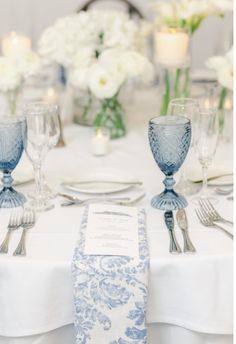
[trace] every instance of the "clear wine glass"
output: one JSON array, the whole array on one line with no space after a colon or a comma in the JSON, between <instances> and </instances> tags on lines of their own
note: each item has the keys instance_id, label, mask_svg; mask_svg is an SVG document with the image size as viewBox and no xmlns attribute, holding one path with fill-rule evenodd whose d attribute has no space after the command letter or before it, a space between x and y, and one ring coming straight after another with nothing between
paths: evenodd
<instances>
[{"instance_id":1,"label":"clear wine glass","mask_svg":"<svg viewBox=\"0 0 236 344\"><path fill-rule=\"evenodd\" d=\"M150 120L149 125L149 140L152 153L157 164L166 177L164 181L165 189L161 194L152 198L151 205L156 208L166 211L167 210L174 210L186 207L187 203L186 199L181 195L176 193L173 189L175 183L173 176L179 169L183 163L188 152L191 140L191 124L189 119L181 116L159 116Z\"/></svg>"},{"instance_id":2,"label":"clear wine glass","mask_svg":"<svg viewBox=\"0 0 236 344\"><path fill-rule=\"evenodd\" d=\"M196 99L190 98L175 98L170 101L168 108L168 115L183 116L189 118L191 122L192 128L192 137L190 149L194 147L194 141L195 125L197 120L197 116L199 111L199 105ZM181 169L180 179L175 188L178 192L182 193L186 196L192 195L198 192L199 187L187 179L186 172L184 165Z\"/></svg>"},{"instance_id":3,"label":"clear wine glass","mask_svg":"<svg viewBox=\"0 0 236 344\"><path fill-rule=\"evenodd\" d=\"M58 105L54 104L49 104L48 115L49 135L49 139L48 146L49 150L53 149L57 144L60 136L60 124L59 113L59 109ZM44 172L42 175L43 181L43 192L46 197L51 199L56 197L58 193L54 190L52 190L48 185L45 176Z\"/></svg>"},{"instance_id":4,"label":"clear wine glass","mask_svg":"<svg viewBox=\"0 0 236 344\"><path fill-rule=\"evenodd\" d=\"M217 110L213 109L200 109L197 122L195 134L195 150L200 163L202 166L202 171L203 179L202 188L199 194L196 198L192 199L195 203L202 199L209 199L214 202L216 201L216 198L212 196L211 192L208 189L208 168L212 161L216 151L219 135L219 119Z\"/></svg>"},{"instance_id":5,"label":"clear wine glass","mask_svg":"<svg viewBox=\"0 0 236 344\"><path fill-rule=\"evenodd\" d=\"M33 165L35 178L36 190L36 196L31 200L30 205L37 211L41 211L48 210L53 208L53 206L48 200L43 193L42 172L42 164L44 161L49 149L49 136L48 113L48 103L44 102L34 102L28 103L25 107L25 111L27 119L27 133L26 152L29 158Z\"/></svg>"},{"instance_id":6,"label":"clear wine glass","mask_svg":"<svg viewBox=\"0 0 236 344\"><path fill-rule=\"evenodd\" d=\"M22 206L26 200L25 196L15 190L12 186L13 178L11 177L11 173L17 165L22 155L24 148L24 142L26 139L27 132L26 121L24 117L10 116L4 116L0 118L0 169L3 173L2 181L3 185L3 189L0 191L0 208L10 208L15 207Z\"/></svg>"}]
</instances>

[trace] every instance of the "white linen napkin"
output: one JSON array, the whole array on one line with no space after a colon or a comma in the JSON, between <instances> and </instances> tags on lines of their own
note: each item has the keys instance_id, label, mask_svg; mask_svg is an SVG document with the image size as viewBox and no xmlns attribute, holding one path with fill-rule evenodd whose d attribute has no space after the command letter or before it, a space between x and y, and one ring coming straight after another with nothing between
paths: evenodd
<instances>
[{"instance_id":1,"label":"white linen napkin","mask_svg":"<svg viewBox=\"0 0 236 344\"><path fill-rule=\"evenodd\" d=\"M139 210L138 217L139 251L139 258L124 256L84 255L85 242L85 238L88 215L88 208L86 208L83 217L80 229L80 238L76 246L72 262L72 273L74 289L75 315L76 344L147 344L147 329L146 318L148 287L148 281L149 259L146 232L145 214L144 210Z\"/></svg>"}]
</instances>

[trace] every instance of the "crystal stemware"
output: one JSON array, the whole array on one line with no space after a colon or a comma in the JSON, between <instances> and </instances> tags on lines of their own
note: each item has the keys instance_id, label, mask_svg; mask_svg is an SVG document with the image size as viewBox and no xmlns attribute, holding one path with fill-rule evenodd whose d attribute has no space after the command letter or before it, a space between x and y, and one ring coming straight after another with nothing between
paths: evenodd
<instances>
[{"instance_id":1,"label":"crystal stemware","mask_svg":"<svg viewBox=\"0 0 236 344\"><path fill-rule=\"evenodd\" d=\"M197 116L199 111L199 105L196 99L190 98L175 98L170 101L168 108L168 115L181 116L189 118L191 122L192 128L192 139L190 149L194 147L194 139L195 125L197 120ZM180 173L180 178L175 188L177 192L179 192L186 196L194 195L200 189L195 184L188 180L184 166L182 166Z\"/></svg>"},{"instance_id":2,"label":"crystal stemware","mask_svg":"<svg viewBox=\"0 0 236 344\"><path fill-rule=\"evenodd\" d=\"M59 113L59 109L58 105L55 104L45 103L45 107L47 107L47 121L49 137L48 144L48 149L50 150L54 148L57 144L60 136L60 124ZM45 198L54 199L57 195L57 191L53 190L48 186L44 172L43 170L42 173L41 177L42 181L42 194L43 194ZM33 199L37 198L37 193L38 192L34 191L33 192L29 194L29 197Z\"/></svg>"},{"instance_id":3,"label":"crystal stemware","mask_svg":"<svg viewBox=\"0 0 236 344\"><path fill-rule=\"evenodd\" d=\"M164 181L165 189L161 194L152 198L151 205L156 208L166 211L167 210L174 210L183 208L187 206L187 200L181 195L176 193L173 189L175 183L173 176L179 169L183 163L188 152L191 141L191 124L189 119L181 116L159 116L150 120L149 125L149 140L152 153L157 164L166 177Z\"/></svg>"},{"instance_id":4,"label":"crystal stemware","mask_svg":"<svg viewBox=\"0 0 236 344\"><path fill-rule=\"evenodd\" d=\"M24 195L16 191L12 186L13 178L11 177L11 173L17 165L22 155L24 147L24 142L26 139L27 132L26 121L23 117L4 116L0 118L0 169L3 173L3 177L2 180L3 184L3 188L0 192L0 208L10 208L15 207L22 206L26 199Z\"/></svg>"},{"instance_id":5,"label":"crystal stemware","mask_svg":"<svg viewBox=\"0 0 236 344\"><path fill-rule=\"evenodd\" d=\"M30 205L36 211L42 211L51 209L53 206L48 200L45 196L43 192L42 173L42 164L44 161L49 149L49 136L48 113L48 103L44 102L33 102L29 103L25 106L25 110L27 119L27 135L26 152L29 158L33 165L35 177L36 191L36 196L31 200Z\"/></svg>"},{"instance_id":6,"label":"crystal stemware","mask_svg":"<svg viewBox=\"0 0 236 344\"><path fill-rule=\"evenodd\" d=\"M195 203L202 199L210 199L213 203L217 199L212 195L208 189L208 179L207 174L209 165L211 164L216 151L219 135L219 119L217 110L213 109L200 109L196 128L195 143L195 150L199 161L202 166L202 171L203 179L202 188L196 198L192 199Z\"/></svg>"}]
</instances>

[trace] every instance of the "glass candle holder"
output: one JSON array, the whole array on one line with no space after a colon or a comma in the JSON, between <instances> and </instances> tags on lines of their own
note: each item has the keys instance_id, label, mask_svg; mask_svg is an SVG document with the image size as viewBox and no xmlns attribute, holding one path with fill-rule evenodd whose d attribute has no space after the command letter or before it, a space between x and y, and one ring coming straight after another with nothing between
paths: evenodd
<instances>
[{"instance_id":1,"label":"glass candle holder","mask_svg":"<svg viewBox=\"0 0 236 344\"><path fill-rule=\"evenodd\" d=\"M156 61L157 63L167 67L177 67L182 66L186 64L188 60L189 42L189 34L185 29L172 27L162 27L158 28L155 34L155 49Z\"/></svg>"},{"instance_id":2,"label":"glass candle holder","mask_svg":"<svg viewBox=\"0 0 236 344\"><path fill-rule=\"evenodd\" d=\"M93 155L98 156L103 156L107 154L108 154L109 150L110 142L110 134L109 129L105 128L96 128L94 132L94 134L91 141L91 146Z\"/></svg>"}]
</instances>

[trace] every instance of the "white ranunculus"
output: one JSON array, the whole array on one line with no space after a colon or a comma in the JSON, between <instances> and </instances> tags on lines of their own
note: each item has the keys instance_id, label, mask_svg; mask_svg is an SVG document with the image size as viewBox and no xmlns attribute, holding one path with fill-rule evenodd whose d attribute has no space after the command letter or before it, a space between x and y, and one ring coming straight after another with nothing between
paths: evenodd
<instances>
[{"instance_id":1,"label":"white ranunculus","mask_svg":"<svg viewBox=\"0 0 236 344\"><path fill-rule=\"evenodd\" d=\"M105 68L108 72L115 76L118 81L119 79L119 83L122 84L128 77L127 70L123 58L122 60L122 56L125 52L118 49L107 49L100 55L99 60L99 64Z\"/></svg>"},{"instance_id":2,"label":"white ranunculus","mask_svg":"<svg viewBox=\"0 0 236 344\"><path fill-rule=\"evenodd\" d=\"M133 78L139 78L146 82L148 82L153 78L154 74L154 70L152 65L145 56L135 51L131 50L126 51L117 49L111 49L106 51L100 56L99 61L102 65L108 69L111 73L117 75L117 79L122 83L128 79Z\"/></svg>"},{"instance_id":3,"label":"white ranunculus","mask_svg":"<svg viewBox=\"0 0 236 344\"><path fill-rule=\"evenodd\" d=\"M34 75L39 71L41 67L41 63L40 59L38 55L32 51L26 51L19 56L18 55L14 61L13 61L16 65L16 67L24 79L28 78L30 76Z\"/></svg>"},{"instance_id":4,"label":"white ranunculus","mask_svg":"<svg viewBox=\"0 0 236 344\"><path fill-rule=\"evenodd\" d=\"M89 67L86 67L82 68L78 68L80 69L73 68L70 70L69 71L69 78L68 80L71 85L76 88L83 90L87 90L89 86L88 84L90 69Z\"/></svg>"},{"instance_id":5,"label":"white ranunculus","mask_svg":"<svg viewBox=\"0 0 236 344\"><path fill-rule=\"evenodd\" d=\"M55 24L45 30L44 31L39 41L39 53L43 58L45 63L50 63L54 62L62 64L66 67L71 67L74 62L74 57L79 55L80 51L86 48L92 47L94 51L100 53L109 48L132 49L137 49L137 43L139 35L141 34L138 25L126 14L121 12L109 10L104 11L95 9L85 12L81 11L81 12L57 20Z\"/></svg>"},{"instance_id":6,"label":"white ranunculus","mask_svg":"<svg viewBox=\"0 0 236 344\"><path fill-rule=\"evenodd\" d=\"M22 78L13 61L10 60L10 59L3 56L0 56L0 90L3 92L10 91L15 89L20 86L21 82L22 82Z\"/></svg>"},{"instance_id":7,"label":"white ranunculus","mask_svg":"<svg viewBox=\"0 0 236 344\"><path fill-rule=\"evenodd\" d=\"M232 48L223 56L214 56L208 59L206 63L207 67L216 71L217 78L219 82L222 86L232 90L233 88L233 73L234 75L233 68L233 48Z\"/></svg>"},{"instance_id":8,"label":"white ranunculus","mask_svg":"<svg viewBox=\"0 0 236 344\"><path fill-rule=\"evenodd\" d=\"M95 47L93 46L86 46L84 47L83 47L72 57L71 64L73 68L78 69L83 69L92 65L92 64L96 62L95 51Z\"/></svg>"},{"instance_id":9,"label":"white ranunculus","mask_svg":"<svg viewBox=\"0 0 236 344\"><path fill-rule=\"evenodd\" d=\"M149 82L153 79L154 73L154 69L152 65L146 57L139 53L135 51L127 51L122 54L121 59L124 65L127 74L127 78L139 78L145 82Z\"/></svg>"},{"instance_id":10,"label":"white ranunculus","mask_svg":"<svg viewBox=\"0 0 236 344\"><path fill-rule=\"evenodd\" d=\"M91 67L89 75L89 87L92 93L99 99L104 99L113 97L119 90L121 85L119 78L118 79L116 74L111 74L106 68L98 63Z\"/></svg>"}]
</instances>

